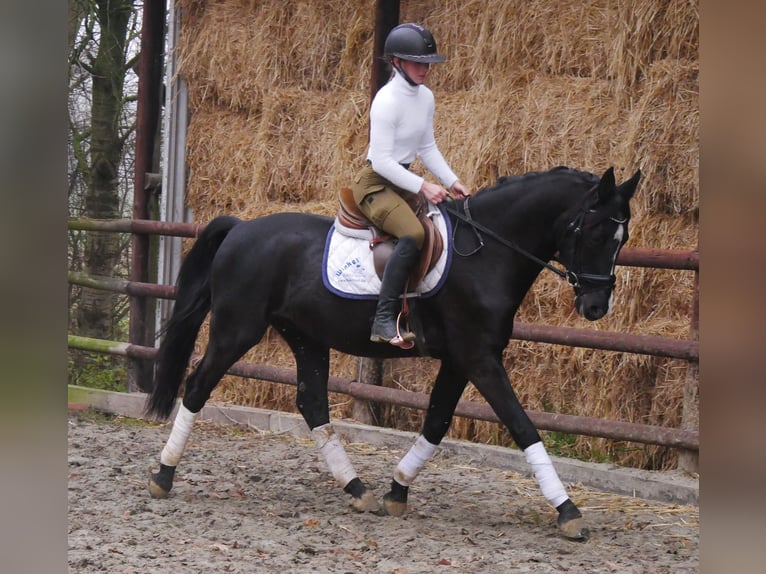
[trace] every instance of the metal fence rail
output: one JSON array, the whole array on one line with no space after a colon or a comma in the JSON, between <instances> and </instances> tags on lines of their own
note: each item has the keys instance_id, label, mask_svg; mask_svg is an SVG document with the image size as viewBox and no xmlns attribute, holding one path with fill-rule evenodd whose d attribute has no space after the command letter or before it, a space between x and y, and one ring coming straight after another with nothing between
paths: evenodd
<instances>
[{"instance_id":1,"label":"metal fence rail","mask_svg":"<svg viewBox=\"0 0 766 574\"><path fill-rule=\"evenodd\" d=\"M623 248L617 262L623 266L694 271L695 275L695 290L691 327L692 339L684 340L661 337L514 322L513 339L638 354L686 360L696 367L699 360L699 344L696 338L698 315L698 289L699 253L695 250L667 250L640 248ZM678 448L684 453L697 457L699 449L699 433L696 427L679 429L552 413L529 411L529 416L539 429ZM96 220L79 218L69 220L69 229L196 238L205 225L144 220ZM428 395L330 376L329 391L345 394L359 401L373 401L424 410L428 407ZM71 284L128 294L133 298L175 299L175 287L108 277L96 277L70 272L67 278ZM107 341L69 335L68 342L70 348L117 355L143 360L153 360L157 349L136 344ZM295 370L271 366L237 362L229 370L229 374L277 383L297 385ZM488 404L460 400L455 415L473 419L500 422ZM696 373L692 385L698 385Z\"/></svg>"},{"instance_id":2,"label":"metal fence rail","mask_svg":"<svg viewBox=\"0 0 766 574\"><path fill-rule=\"evenodd\" d=\"M534 411L526 411L539 430L554 431L597 437L695 450L699 451L699 432L587 417ZM353 379L331 376L328 387L330 391L346 395L359 400L373 401L423 410L428 409L430 395L410 391L361 383ZM143 359L153 359L158 351L154 348L70 335L67 342L70 348ZM231 375L296 386L297 380L295 370L287 368L249 363L238 361L226 373ZM493 422L500 422L492 409L485 403L460 400L454 415ZM196 354L191 361L202 358Z\"/></svg>"}]
</instances>

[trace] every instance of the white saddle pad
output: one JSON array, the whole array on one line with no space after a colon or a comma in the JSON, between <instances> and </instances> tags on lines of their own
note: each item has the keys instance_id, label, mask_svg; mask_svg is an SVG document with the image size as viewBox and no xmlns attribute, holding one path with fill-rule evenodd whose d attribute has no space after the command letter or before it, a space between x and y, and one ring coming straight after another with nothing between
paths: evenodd
<instances>
[{"instance_id":1,"label":"white saddle pad","mask_svg":"<svg viewBox=\"0 0 766 574\"><path fill-rule=\"evenodd\" d=\"M332 292L342 297L360 299L376 299L382 283L375 271L372 251L369 246L374 234L368 229L360 230L345 227L336 219L327 236L323 260L323 280L326 287ZM436 293L443 283L451 262L451 223L442 210L434 205L430 205L428 215L434 222L443 239L443 249L433 269L427 273L420 285L406 295L409 297L428 297Z\"/></svg>"}]
</instances>

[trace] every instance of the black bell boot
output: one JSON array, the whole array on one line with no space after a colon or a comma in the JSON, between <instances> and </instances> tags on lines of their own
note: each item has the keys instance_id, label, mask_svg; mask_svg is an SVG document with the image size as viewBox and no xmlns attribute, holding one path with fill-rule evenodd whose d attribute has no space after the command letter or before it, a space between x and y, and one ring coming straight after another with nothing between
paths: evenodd
<instances>
[{"instance_id":1,"label":"black bell boot","mask_svg":"<svg viewBox=\"0 0 766 574\"><path fill-rule=\"evenodd\" d=\"M399 239L386 265L383 276L378 303L371 331L370 341L381 342L409 348L416 337L414 333L399 330L397 317L402 306L398 296L403 294L408 277L419 258L419 250L415 241L412 237L406 236Z\"/></svg>"}]
</instances>

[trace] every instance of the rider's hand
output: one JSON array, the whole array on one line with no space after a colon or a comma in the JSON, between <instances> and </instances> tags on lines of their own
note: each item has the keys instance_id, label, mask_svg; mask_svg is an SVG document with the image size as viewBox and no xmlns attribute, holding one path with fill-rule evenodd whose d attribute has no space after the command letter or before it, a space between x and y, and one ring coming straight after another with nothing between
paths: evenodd
<instances>
[{"instance_id":1,"label":"rider's hand","mask_svg":"<svg viewBox=\"0 0 766 574\"><path fill-rule=\"evenodd\" d=\"M469 197L470 193L466 186L459 180L456 180L452 185L449 190L452 196L458 199Z\"/></svg>"},{"instance_id":2,"label":"rider's hand","mask_svg":"<svg viewBox=\"0 0 766 574\"><path fill-rule=\"evenodd\" d=\"M422 185L420 191L431 203L437 204L443 201L448 195L447 189L437 184L424 180Z\"/></svg>"}]
</instances>

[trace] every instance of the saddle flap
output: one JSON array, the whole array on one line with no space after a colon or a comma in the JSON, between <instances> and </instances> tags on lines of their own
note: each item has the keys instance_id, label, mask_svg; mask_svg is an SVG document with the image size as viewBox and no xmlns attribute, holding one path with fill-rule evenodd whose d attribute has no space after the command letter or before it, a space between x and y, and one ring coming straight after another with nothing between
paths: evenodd
<instances>
[{"instance_id":1,"label":"saddle flap","mask_svg":"<svg viewBox=\"0 0 766 574\"><path fill-rule=\"evenodd\" d=\"M408 282L410 286L417 286L436 265L443 251L443 238L432 219L426 213L418 217L425 229L425 239L421 248L419 261L410 275ZM373 251L373 260L377 276L382 280L386 264L394 249L396 240L393 238L383 239L387 236L378 236L370 243Z\"/></svg>"},{"instance_id":2,"label":"saddle flap","mask_svg":"<svg viewBox=\"0 0 766 574\"><path fill-rule=\"evenodd\" d=\"M373 236L370 246L373 251L373 260L377 276L382 280L383 273L387 262L395 246L394 239L374 226L359 208L354 199L352 189L345 187L339 190L339 207L337 219L341 225L353 229L372 230ZM418 285L428 273L433 269L440 257L443 249L443 239L429 214L429 203L421 194L411 194L406 198L407 202L422 224L425 231L425 240L421 249L419 262L411 274L409 280L409 285Z\"/></svg>"},{"instance_id":3,"label":"saddle flap","mask_svg":"<svg viewBox=\"0 0 766 574\"><path fill-rule=\"evenodd\" d=\"M345 187L339 191L339 209L337 217L341 224L352 229L367 229L371 227L371 223L359 208L354 199L352 189Z\"/></svg>"}]
</instances>

